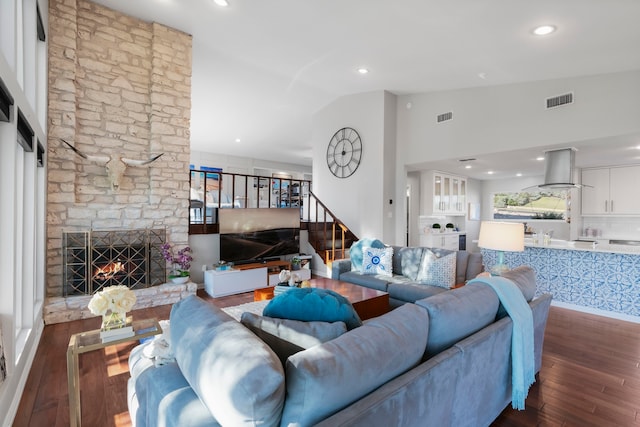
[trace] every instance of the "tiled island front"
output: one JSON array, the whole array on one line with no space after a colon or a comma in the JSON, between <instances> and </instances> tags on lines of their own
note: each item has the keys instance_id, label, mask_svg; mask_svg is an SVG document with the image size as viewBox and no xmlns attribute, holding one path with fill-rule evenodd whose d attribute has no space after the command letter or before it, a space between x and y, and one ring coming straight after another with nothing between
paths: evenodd
<instances>
[{"instance_id":1,"label":"tiled island front","mask_svg":"<svg viewBox=\"0 0 640 427\"><path fill-rule=\"evenodd\" d=\"M537 287L536 295L552 293L554 304L637 322L640 322L640 254L636 248L613 247L613 245L600 246L594 249L563 247L559 245L543 246L534 246L530 245L522 252L505 252L505 262L511 269L524 264L530 266L536 271ZM497 257L497 251L481 249L486 270L495 264Z\"/></svg>"}]
</instances>

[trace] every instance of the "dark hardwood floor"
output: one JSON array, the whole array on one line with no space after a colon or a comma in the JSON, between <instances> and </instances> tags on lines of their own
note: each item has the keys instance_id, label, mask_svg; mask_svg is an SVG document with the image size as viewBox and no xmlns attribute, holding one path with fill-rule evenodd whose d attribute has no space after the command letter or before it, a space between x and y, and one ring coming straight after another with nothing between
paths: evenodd
<instances>
[{"instance_id":1,"label":"dark hardwood floor","mask_svg":"<svg viewBox=\"0 0 640 427\"><path fill-rule=\"evenodd\" d=\"M493 425L502 427L507 426L640 426L640 325L559 308L552 306L547 326L543 356L543 366L537 381L529 392L525 411L505 410ZM71 334L100 327L98 318L46 326L18 410L14 426L67 426L69 422L66 365L66 348ZM80 360L80 374L83 426L131 426L126 401L126 385L128 378L127 357L135 344L123 344L81 355ZM221 307L236 305L253 300L252 293L214 299L199 291L200 295ZM134 311L133 315L138 318L153 317L164 319L169 317L170 305Z\"/></svg>"}]
</instances>

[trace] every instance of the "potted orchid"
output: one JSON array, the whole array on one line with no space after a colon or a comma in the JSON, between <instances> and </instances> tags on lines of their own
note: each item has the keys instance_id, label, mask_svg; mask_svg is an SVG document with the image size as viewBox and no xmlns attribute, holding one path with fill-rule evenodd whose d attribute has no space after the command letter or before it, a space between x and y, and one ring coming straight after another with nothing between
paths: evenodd
<instances>
[{"instance_id":1,"label":"potted orchid","mask_svg":"<svg viewBox=\"0 0 640 427\"><path fill-rule=\"evenodd\" d=\"M173 245L166 243L161 246L163 256L167 262L171 263L171 268L168 278L175 283L185 283L189 278L190 274L189 270L191 261L193 261L193 258L191 254L191 248L187 246L175 252Z\"/></svg>"}]
</instances>

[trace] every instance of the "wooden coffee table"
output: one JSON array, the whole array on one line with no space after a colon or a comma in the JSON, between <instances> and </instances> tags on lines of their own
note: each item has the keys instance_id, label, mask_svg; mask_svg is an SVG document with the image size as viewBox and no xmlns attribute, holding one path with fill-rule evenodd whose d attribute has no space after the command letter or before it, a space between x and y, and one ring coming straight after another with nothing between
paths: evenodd
<instances>
[{"instance_id":1,"label":"wooden coffee table","mask_svg":"<svg viewBox=\"0 0 640 427\"><path fill-rule=\"evenodd\" d=\"M327 289L334 291L348 299L351 303L361 319L364 320L379 316L386 313L390 310L388 293L364 287L347 282L326 278L315 278L310 280L311 287ZM274 287L269 287L254 290L254 301L269 299L273 298Z\"/></svg>"}]
</instances>

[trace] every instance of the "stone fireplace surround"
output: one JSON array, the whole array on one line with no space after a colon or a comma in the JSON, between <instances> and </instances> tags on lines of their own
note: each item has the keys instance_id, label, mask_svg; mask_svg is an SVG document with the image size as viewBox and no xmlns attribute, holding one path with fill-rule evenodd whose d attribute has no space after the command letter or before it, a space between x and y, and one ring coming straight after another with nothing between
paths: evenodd
<instances>
[{"instance_id":1,"label":"stone fireplace surround","mask_svg":"<svg viewBox=\"0 0 640 427\"><path fill-rule=\"evenodd\" d=\"M165 228L168 242L180 247L188 245L188 220L190 141L189 134L191 79L191 36L160 24L143 21L85 0L49 0L48 81L47 202L47 240L46 299L44 305L44 319L47 324L92 317L87 307L91 296L63 297L63 261L62 238L64 230L148 229ZM112 190L105 168L80 157L62 144L61 137L85 154L144 160L164 152L161 158L145 167L128 167L117 191ZM172 303L196 291L196 284L167 284L135 290L137 302L133 309Z\"/></svg>"}]
</instances>

